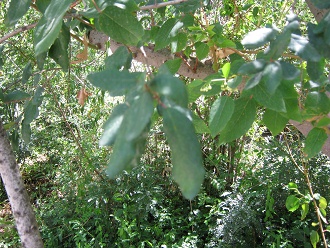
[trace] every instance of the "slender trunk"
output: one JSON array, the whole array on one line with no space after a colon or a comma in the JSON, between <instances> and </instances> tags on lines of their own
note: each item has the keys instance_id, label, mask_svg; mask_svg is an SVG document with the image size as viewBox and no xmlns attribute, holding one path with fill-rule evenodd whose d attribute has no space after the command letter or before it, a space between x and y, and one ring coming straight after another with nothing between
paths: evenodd
<instances>
[{"instance_id":1,"label":"slender trunk","mask_svg":"<svg viewBox=\"0 0 330 248\"><path fill-rule=\"evenodd\" d=\"M39 248L43 247L43 244L38 227L34 213L26 190L17 164L12 150L2 123L2 121L0 118L0 172L11 206L19 236L20 236L22 247L31 248Z\"/></svg>"}]
</instances>

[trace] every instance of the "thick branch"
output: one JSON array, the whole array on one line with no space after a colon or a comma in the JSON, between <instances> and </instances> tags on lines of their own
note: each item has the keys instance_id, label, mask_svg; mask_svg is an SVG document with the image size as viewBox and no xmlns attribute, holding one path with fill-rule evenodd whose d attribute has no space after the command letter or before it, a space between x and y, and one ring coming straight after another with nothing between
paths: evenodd
<instances>
[{"instance_id":1,"label":"thick branch","mask_svg":"<svg viewBox=\"0 0 330 248\"><path fill-rule=\"evenodd\" d=\"M7 135L2 123L2 121L0 118L0 172L11 206L16 223L16 226L21 240L22 246L28 248L42 248L43 244L33 210L26 190L17 164L9 142L7 138Z\"/></svg>"}]
</instances>

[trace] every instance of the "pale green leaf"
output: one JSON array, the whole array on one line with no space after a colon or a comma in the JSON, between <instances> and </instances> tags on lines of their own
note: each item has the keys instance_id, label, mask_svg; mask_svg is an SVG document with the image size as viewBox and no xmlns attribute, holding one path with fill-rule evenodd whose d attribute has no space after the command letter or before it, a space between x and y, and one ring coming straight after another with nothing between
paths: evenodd
<instances>
[{"instance_id":1,"label":"pale green leaf","mask_svg":"<svg viewBox=\"0 0 330 248\"><path fill-rule=\"evenodd\" d=\"M228 62L224 64L221 69L222 69L222 72L225 78L228 79L230 73L231 63Z\"/></svg>"},{"instance_id":2,"label":"pale green leaf","mask_svg":"<svg viewBox=\"0 0 330 248\"><path fill-rule=\"evenodd\" d=\"M318 247L317 246L317 244L320 240L318 232L314 230L312 230L310 234L310 240L313 247L314 248Z\"/></svg>"},{"instance_id":3,"label":"pale green leaf","mask_svg":"<svg viewBox=\"0 0 330 248\"><path fill-rule=\"evenodd\" d=\"M297 210L299 208L300 204L299 198L295 197L297 196L291 195L287 197L286 202L286 207L288 211L293 212Z\"/></svg>"},{"instance_id":4,"label":"pale green leaf","mask_svg":"<svg viewBox=\"0 0 330 248\"><path fill-rule=\"evenodd\" d=\"M168 140L171 150L171 156L173 165L173 169L172 171L174 180L178 183L183 195L188 199L193 199L198 193L204 178L205 171L203 167L201 148L196 136L193 125L190 119L188 119L184 113L175 108L163 108L163 118L164 130Z\"/></svg>"},{"instance_id":5,"label":"pale green leaf","mask_svg":"<svg viewBox=\"0 0 330 248\"><path fill-rule=\"evenodd\" d=\"M305 203L301 205L302 210L301 211L301 220L304 220L306 217L309 211L309 204L307 203Z\"/></svg>"},{"instance_id":6,"label":"pale green leaf","mask_svg":"<svg viewBox=\"0 0 330 248\"><path fill-rule=\"evenodd\" d=\"M327 205L327 200L323 197L321 196L319 200L319 207L325 209L326 209Z\"/></svg>"}]
</instances>

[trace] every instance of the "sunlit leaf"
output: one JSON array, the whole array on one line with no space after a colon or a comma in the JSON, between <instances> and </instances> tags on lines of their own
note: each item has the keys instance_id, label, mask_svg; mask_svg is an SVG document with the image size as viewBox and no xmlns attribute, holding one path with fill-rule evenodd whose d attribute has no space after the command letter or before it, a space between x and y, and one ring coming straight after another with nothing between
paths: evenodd
<instances>
[{"instance_id":1,"label":"sunlit leaf","mask_svg":"<svg viewBox=\"0 0 330 248\"><path fill-rule=\"evenodd\" d=\"M306 138L305 146L304 148L304 152L308 158L314 157L316 155L320 152L324 144L328 137L325 130L320 128L313 128L308 134Z\"/></svg>"},{"instance_id":2,"label":"sunlit leaf","mask_svg":"<svg viewBox=\"0 0 330 248\"><path fill-rule=\"evenodd\" d=\"M242 41L242 44L248 49L255 49L264 45L275 38L275 37L278 32L275 30L271 28L261 28L254 31L250 32L246 35Z\"/></svg>"},{"instance_id":3,"label":"sunlit leaf","mask_svg":"<svg viewBox=\"0 0 330 248\"><path fill-rule=\"evenodd\" d=\"M305 203L301 205L302 210L301 211L301 220L304 220L306 217L309 211L309 204L307 203Z\"/></svg>"},{"instance_id":4,"label":"sunlit leaf","mask_svg":"<svg viewBox=\"0 0 330 248\"><path fill-rule=\"evenodd\" d=\"M287 197L286 202L286 207L288 211L292 212L296 211L299 207L300 205L299 198L295 197L297 196L291 195Z\"/></svg>"},{"instance_id":5,"label":"sunlit leaf","mask_svg":"<svg viewBox=\"0 0 330 248\"><path fill-rule=\"evenodd\" d=\"M203 167L202 155L200 146L196 136L192 122L187 118L185 114L176 108L163 108L163 118L164 130L168 140L171 150L171 156L173 165L173 169L172 171L174 180L178 183L184 197L191 200L196 196L199 191L204 178L205 171Z\"/></svg>"},{"instance_id":6,"label":"sunlit leaf","mask_svg":"<svg viewBox=\"0 0 330 248\"><path fill-rule=\"evenodd\" d=\"M289 48L297 54L297 55L306 60L309 60L314 62L318 62L321 58L321 57L317 50L311 44L307 39L303 37L298 35L292 34L292 38L290 44L289 43Z\"/></svg>"},{"instance_id":7,"label":"sunlit leaf","mask_svg":"<svg viewBox=\"0 0 330 248\"><path fill-rule=\"evenodd\" d=\"M319 207L325 209L326 209L327 205L327 201L324 197L320 197L319 202Z\"/></svg>"},{"instance_id":8,"label":"sunlit leaf","mask_svg":"<svg viewBox=\"0 0 330 248\"><path fill-rule=\"evenodd\" d=\"M310 234L310 240L313 247L314 248L318 247L317 246L317 244L320 240L319 235L317 231L312 230Z\"/></svg>"},{"instance_id":9,"label":"sunlit leaf","mask_svg":"<svg viewBox=\"0 0 330 248\"><path fill-rule=\"evenodd\" d=\"M258 59L251 62L244 63L239 69L238 72L238 74L254 74L259 72L263 70L266 65L266 61L263 59Z\"/></svg>"},{"instance_id":10,"label":"sunlit leaf","mask_svg":"<svg viewBox=\"0 0 330 248\"><path fill-rule=\"evenodd\" d=\"M270 63L268 64L263 71L263 77L262 79L264 83L266 89L268 93L273 94L274 94L277 88L280 84L282 79L282 68L279 62L275 61L276 62Z\"/></svg>"}]
</instances>

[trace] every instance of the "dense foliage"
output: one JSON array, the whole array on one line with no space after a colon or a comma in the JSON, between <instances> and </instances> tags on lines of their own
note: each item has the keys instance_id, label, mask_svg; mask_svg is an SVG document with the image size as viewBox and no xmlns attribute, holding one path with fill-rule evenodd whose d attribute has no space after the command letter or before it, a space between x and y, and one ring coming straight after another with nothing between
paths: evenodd
<instances>
[{"instance_id":1,"label":"dense foliage","mask_svg":"<svg viewBox=\"0 0 330 248\"><path fill-rule=\"evenodd\" d=\"M0 3L3 35L11 34L0 42L0 65L1 69L0 112L34 207L42 236L46 247L251 247L315 247L320 244L326 246L329 227L327 220L330 164L326 157L319 154L328 137L329 112L330 108L328 71L330 14L326 14L320 23L315 24L305 4L299 1L265 1L258 3L251 1L173 1L160 8L155 2L133 1L14 0ZM0 245L7 247L16 247L20 241L14 230L5 190L1 188ZM312 129L305 139L288 121L309 122ZM314 4L321 9L330 8L330 3L314 0ZM27 25L17 34L12 29ZM155 61L165 57L169 59L155 65ZM110 38L105 51L103 41Z\"/></svg>"}]
</instances>

